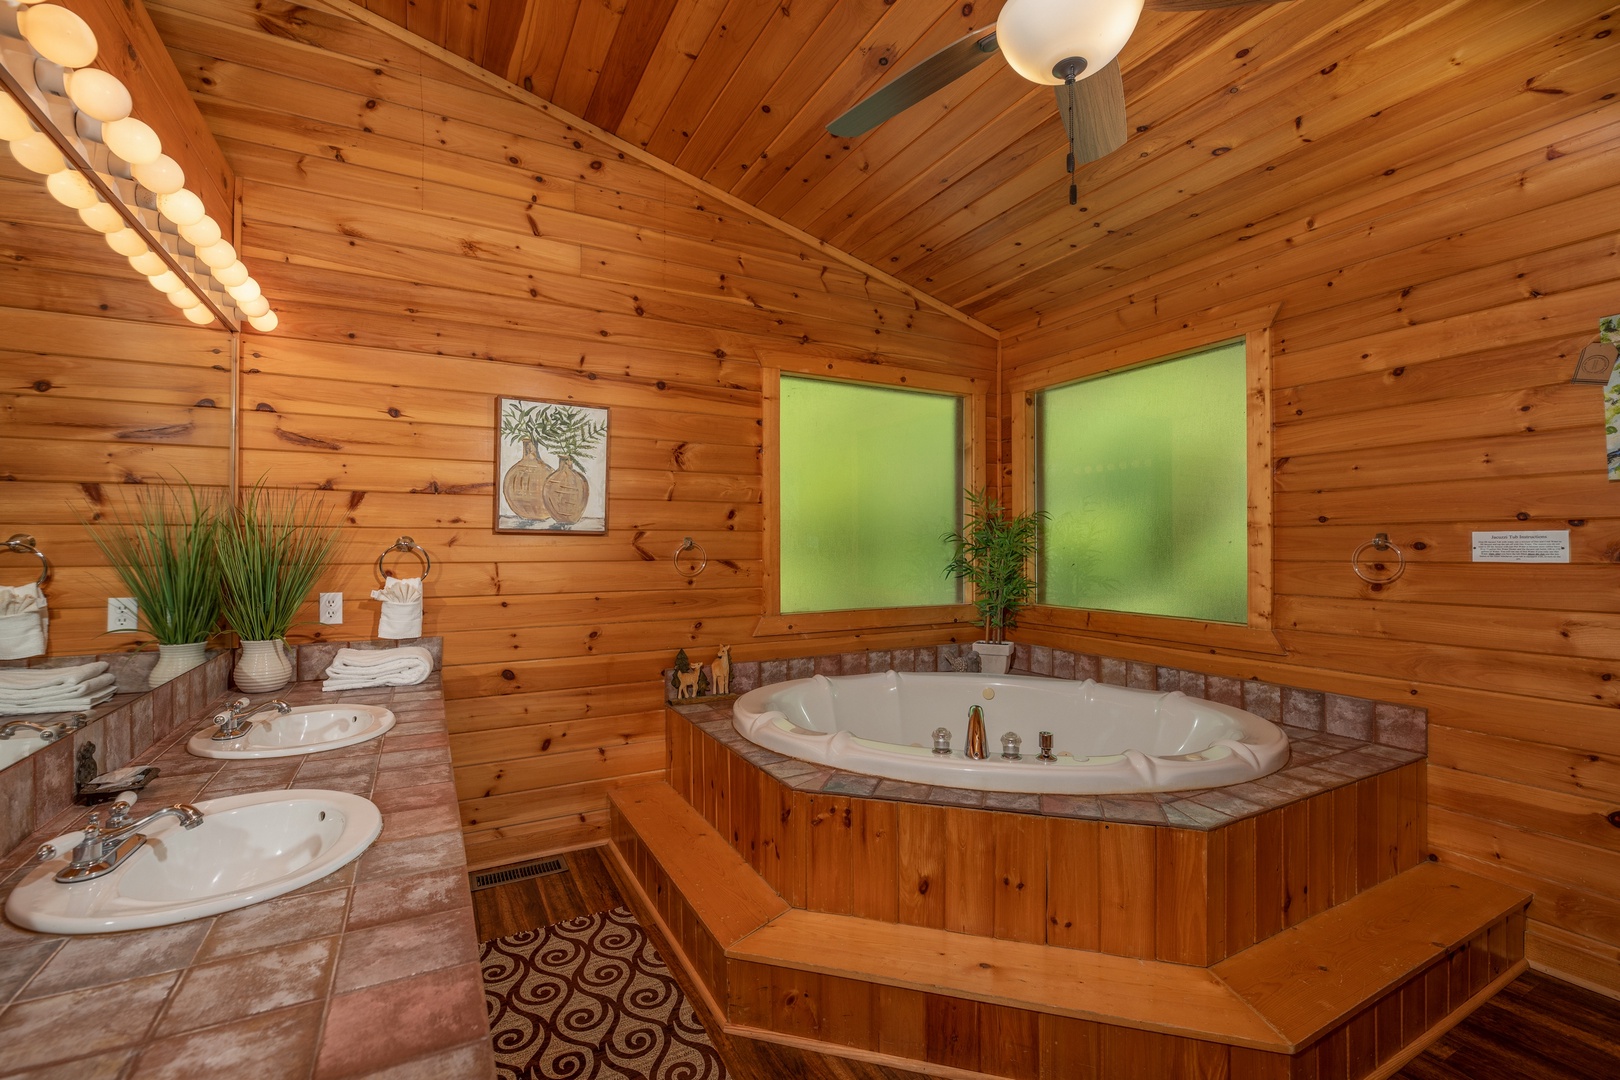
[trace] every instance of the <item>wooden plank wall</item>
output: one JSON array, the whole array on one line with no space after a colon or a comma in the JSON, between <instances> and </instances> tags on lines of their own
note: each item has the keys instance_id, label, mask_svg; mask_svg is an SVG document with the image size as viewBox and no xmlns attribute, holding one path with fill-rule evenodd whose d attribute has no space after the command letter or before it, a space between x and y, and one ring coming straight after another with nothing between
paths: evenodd
<instances>
[{"instance_id":1,"label":"wooden plank wall","mask_svg":"<svg viewBox=\"0 0 1620 1080\"><path fill-rule=\"evenodd\" d=\"M0 299L0 540L19 532L31 533L53 565L46 591L51 617L48 652L58 656L113 652L151 643L147 634L105 635L107 598L125 593L78 520L95 518L98 508L119 499L118 485L171 482L182 476L199 485L226 485L229 477L231 416L230 337L224 330L195 327L69 211L49 198L39 177L24 171L8 155L0 155ZM0 584L12 585L36 579L38 560L0 553Z\"/></svg>"},{"instance_id":2,"label":"wooden plank wall","mask_svg":"<svg viewBox=\"0 0 1620 1080\"><path fill-rule=\"evenodd\" d=\"M1195 655L1211 671L1424 706L1430 714L1429 841L1441 860L1533 890L1528 951L1535 965L1620 994L1620 833L1603 816L1620 805L1620 576L1620 488L1605 479L1600 390L1568 383L1576 352L1620 297L1620 203L1612 180L1620 117L1609 73L1582 67L1539 75L1536 88L1482 110L1458 107L1342 171L1293 213L1247 224L1195 249L1145 247L1104 282L1006 330L1003 356L1008 373L1150 335L1208 314L1280 302L1274 340L1276 628L1287 658ZM1472 564L1471 530L1569 529L1570 565ZM1354 547L1384 530L1407 554L1405 577L1383 589L1359 582L1347 563ZM1170 664L1193 661L1193 651L1111 640L1112 654ZM1027 623L1027 640L1081 649L1088 635Z\"/></svg>"},{"instance_id":3,"label":"wooden plank wall","mask_svg":"<svg viewBox=\"0 0 1620 1080\"><path fill-rule=\"evenodd\" d=\"M614 144L360 24L313 8L232 0L162 0L148 7L241 181L244 253L278 306L280 330L244 338L243 478L332 492L353 528L342 568L320 587L347 594L346 623L323 631L329 639L369 636L375 630L375 556L401 533L410 534L434 555L424 632L444 635L452 746L471 861L480 865L604 838L607 790L664 767L659 673L683 646L698 660L730 641L739 660L807 651L789 641L752 638L762 610L761 359L772 357L884 364L993 377L997 357L990 338L764 224L707 202L704 192L636 160ZM497 394L611 407L609 536L493 535L493 424ZM808 651L948 641L950 631L922 629L820 638ZM677 576L670 558L686 535L705 546L710 567L693 583Z\"/></svg>"}]
</instances>

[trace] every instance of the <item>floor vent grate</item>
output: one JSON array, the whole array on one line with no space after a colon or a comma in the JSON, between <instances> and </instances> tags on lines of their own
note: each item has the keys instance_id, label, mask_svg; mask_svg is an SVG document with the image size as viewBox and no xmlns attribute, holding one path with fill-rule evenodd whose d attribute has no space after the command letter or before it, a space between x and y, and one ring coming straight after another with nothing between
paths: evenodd
<instances>
[{"instance_id":1,"label":"floor vent grate","mask_svg":"<svg viewBox=\"0 0 1620 1080\"><path fill-rule=\"evenodd\" d=\"M563 858L555 857L489 871L471 874L471 890L476 891L499 885L530 878L567 872L569 866Z\"/></svg>"}]
</instances>

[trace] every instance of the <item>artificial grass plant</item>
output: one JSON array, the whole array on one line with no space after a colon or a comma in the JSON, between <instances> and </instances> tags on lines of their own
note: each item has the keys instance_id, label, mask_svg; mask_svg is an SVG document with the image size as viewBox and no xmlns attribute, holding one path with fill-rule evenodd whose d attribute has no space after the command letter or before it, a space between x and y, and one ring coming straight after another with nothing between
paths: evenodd
<instances>
[{"instance_id":1,"label":"artificial grass plant","mask_svg":"<svg viewBox=\"0 0 1620 1080\"><path fill-rule=\"evenodd\" d=\"M284 639L311 590L330 563L338 546L339 526L333 519L329 508L319 497L285 489L271 489L262 479L242 493L238 507L227 516L219 532L218 548L224 584L224 618L243 642Z\"/></svg>"},{"instance_id":2,"label":"artificial grass plant","mask_svg":"<svg viewBox=\"0 0 1620 1080\"><path fill-rule=\"evenodd\" d=\"M103 514L99 520L82 522L138 606L138 620L160 645L203 643L217 630L222 606L221 569L215 546L225 517L220 494L187 484L144 487Z\"/></svg>"}]
</instances>

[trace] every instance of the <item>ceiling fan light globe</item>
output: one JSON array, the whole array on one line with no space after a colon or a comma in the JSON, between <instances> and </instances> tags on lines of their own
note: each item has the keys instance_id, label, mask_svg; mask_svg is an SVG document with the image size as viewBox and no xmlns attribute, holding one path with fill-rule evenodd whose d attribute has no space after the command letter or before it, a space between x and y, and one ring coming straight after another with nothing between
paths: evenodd
<instances>
[{"instance_id":1,"label":"ceiling fan light globe","mask_svg":"<svg viewBox=\"0 0 1620 1080\"><path fill-rule=\"evenodd\" d=\"M999 48L1009 64L1023 77L1038 84L1057 85L1066 81L1053 70L1068 59L1077 57L1086 61L1080 79L1105 67L1124 48L1140 16L1144 0L1007 0L998 18L995 31Z\"/></svg>"}]
</instances>

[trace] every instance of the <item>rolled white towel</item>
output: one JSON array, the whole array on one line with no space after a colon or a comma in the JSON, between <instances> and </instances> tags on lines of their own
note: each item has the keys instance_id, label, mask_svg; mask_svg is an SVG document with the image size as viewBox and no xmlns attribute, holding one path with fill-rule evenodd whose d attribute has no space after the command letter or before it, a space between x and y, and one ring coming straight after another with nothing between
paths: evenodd
<instances>
[{"instance_id":1,"label":"rolled white towel","mask_svg":"<svg viewBox=\"0 0 1620 1080\"><path fill-rule=\"evenodd\" d=\"M21 692L13 690L0 691L0 715L26 715L78 711L89 709L111 698L117 691L116 676L109 674L94 678L80 688L56 688L50 695L32 691Z\"/></svg>"},{"instance_id":2,"label":"rolled white towel","mask_svg":"<svg viewBox=\"0 0 1620 1080\"><path fill-rule=\"evenodd\" d=\"M109 664L100 660L82 664L61 667L14 669L0 669L0 691L7 689L35 690L50 687L72 687L107 673Z\"/></svg>"},{"instance_id":3,"label":"rolled white towel","mask_svg":"<svg viewBox=\"0 0 1620 1080\"><path fill-rule=\"evenodd\" d=\"M421 636L423 604L422 580L418 578L405 579L390 578L381 589L371 591L371 598L381 601L378 637L391 640L412 639Z\"/></svg>"},{"instance_id":4,"label":"rolled white towel","mask_svg":"<svg viewBox=\"0 0 1620 1080\"><path fill-rule=\"evenodd\" d=\"M432 675L434 664L432 655L426 648L412 646L383 650L341 649L326 673L323 690L332 691L381 686L402 686L420 684Z\"/></svg>"},{"instance_id":5,"label":"rolled white towel","mask_svg":"<svg viewBox=\"0 0 1620 1080\"><path fill-rule=\"evenodd\" d=\"M25 585L0 587L0 660L19 659L45 654L48 638L48 606L43 591L36 582Z\"/></svg>"}]
</instances>

